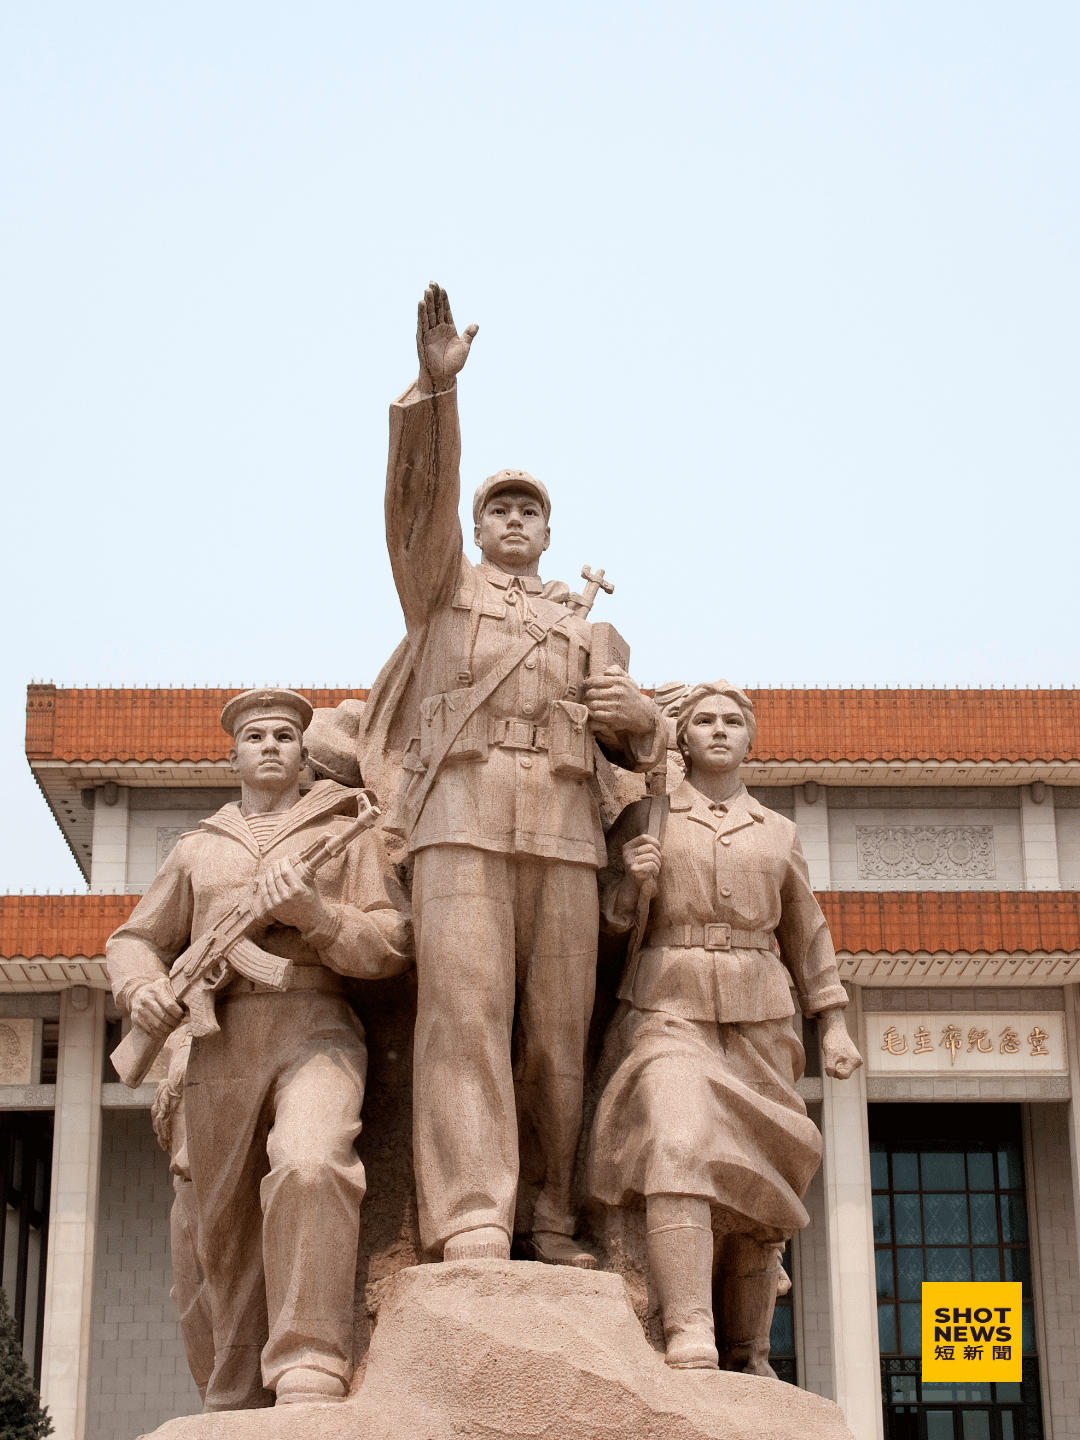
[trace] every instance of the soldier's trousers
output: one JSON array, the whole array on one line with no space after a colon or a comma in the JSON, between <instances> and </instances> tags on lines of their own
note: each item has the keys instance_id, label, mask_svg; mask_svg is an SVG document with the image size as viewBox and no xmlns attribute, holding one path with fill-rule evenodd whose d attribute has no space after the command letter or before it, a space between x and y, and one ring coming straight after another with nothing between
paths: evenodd
<instances>
[{"instance_id":1,"label":"soldier's trousers","mask_svg":"<svg viewBox=\"0 0 1080 1440\"><path fill-rule=\"evenodd\" d=\"M184 1094L190 1169L198 1223L198 1259L213 1327L214 1366L204 1398L207 1411L251 1408L273 1404L272 1391L284 1370L301 1366L317 1368L349 1382L353 1358L353 1302L361 1201L365 1192L364 1168L353 1146L359 1131L366 1070L362 1027L341 995L299 990L283 994L248 994L217 1001L221 1034L193 1041Z\"/></svg>"},{"instance_id":2,"label":"soldier's trousers","mask_svg":"<svg viewBox=\"0 0 1080 1440\"><path fill-rule=\"evenodd\" d=\"M173 1282L171 1293L179 1314L188 1365L201 1397L205 1400L206 1390L214 1368L213 1329L206 1292L205 1278L199 1266L197 1238L197 1217L190 1178L174 1174L174 1199L170 1215L170 1245L172 1254Z\"/></svg>"},{"instance_id":3,"label":"soldier's trousers","mask_svg":"<svg viewBox=\"0 0 1080 1440\"><path fill-rule=\"evenodd\" d=\"M418 1003L414 1053L414 1157L422 1244L437 1253L451 1236L485 1225L513 1233L519 1172L518 1111L539 1140L545 1173L532 1227L572 1235L575 1224L570 1189L581 1124L585 1048L594 998L598 924L597 874L592 867L530 856L511 856L454 844L421 849L415 860L413 903L417 947ZM516 1012L517 1067L511 1064Z\"/></svg>"},{"instance_id":4,"label":"soldier's trousers","mask_svg":"<svg viewBox=\"0 0 1080 1440\"><path fill-rule=\"evenodd\" d=\"M205 1400L206 1389L214 1368L213 1330L207 1297L205 1279L200 1267L198 1254L197 1215L187 1151L185 1106L182 1093L172 1109L168 1135L171 1171L173 1176L174 1198L170 1214L170 1244L173 1274L171 1295L178 1309L188 1365L201 1397ZM189 1054L191 1041L186 1041ZM183 1062L185 1075L187 1058Z\"/></svg>"}]
</instances>

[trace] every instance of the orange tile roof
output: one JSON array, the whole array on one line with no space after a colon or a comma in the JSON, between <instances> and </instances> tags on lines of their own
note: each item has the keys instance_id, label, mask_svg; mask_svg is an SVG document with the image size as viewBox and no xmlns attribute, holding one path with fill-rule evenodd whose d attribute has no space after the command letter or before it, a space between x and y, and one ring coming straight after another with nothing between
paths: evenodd
<instances>
[{"instance_id":1,"label":"orange tile roof","mask_svg":"<svg viewBox=\"0 0 1080 1440\"><path fill-rule=\"evenodd\" d=\"M66 761L211 761L227 757L230 739L220 726L220 713L226 701L242 691L234 689L60 689L51 685L28 685L27 693L26 753L29 759L58 759ZM316 689L297 687L317 707L335 706L346 698L367 699L366 689Z\"/></svg>"},{"instance_id":2,"label":"orange tile roof","mask_svg":"<svg viewBox=\"0 0 1080 1440\"><path fill-rule=\"evenodd\" d=\"M1080 690L875 690L871 689L829 690L763 689L748 691L755 705L758 728L753 758L759 761L870 761L874 760L1001 761L1062 761L1080 758Z\"/></svg>"},{"instance_id":3,"label":"orange tile roof","mask_svg":"<svg viewBox=\"0 0 1080 1440\"><path fill-rule=\"evenodd\" d=\"M973 761L1070 761L1080 759L1080 690L823 690L751 689L758 720L758 735L753 758L759 761L851 762L880 760ZM93 761L206 761L225 758L229 742L218 724L221 708L236 689L182 689L128 690L60 689L51 685L30 685L27 694L26 752L29 758ZM331 706L346 698L367 698L365 689L300 689L317 706Z\"/></svg>"},{"instance_id":4,"label":"orange tile roof","mask_svg":"<svg viewBox=\"0 0 1080 1440\"><path fill-rule=\"evenodd\" d=\"M996 952L1075 951L1080 949L1080 892L876 892L842 891L819 893L817 897L828 920L836 950L850 953L947 952Z\"/></svg>"},{"instance_id":5,"label":"orange tile roof","mask_svg":"<svg viewBox=\"0 0 1080 1440\"><path fill-rule=\"evenodd\" d=\"M136 895L9 895L0 897L0 958L10 959L18 957L73 958L79 956L90 958L103 955L106 940L130 914L140 897Z\"/></svg>"},{"instance_id":6,"label":"orange tile roof","mask_svg":"<svg viewBox=\"0 0 1080 1440\"><path fill-rule=\"evenodd\" d=\"M817 896L829 922L836 949L848 953L946 952L1080 951L1080 892L822 892ZM58 896L0 896L0 958L102 956L106 939L128 916L140 897L131 895L90 895Z\"/></svg>"}]
</instances>

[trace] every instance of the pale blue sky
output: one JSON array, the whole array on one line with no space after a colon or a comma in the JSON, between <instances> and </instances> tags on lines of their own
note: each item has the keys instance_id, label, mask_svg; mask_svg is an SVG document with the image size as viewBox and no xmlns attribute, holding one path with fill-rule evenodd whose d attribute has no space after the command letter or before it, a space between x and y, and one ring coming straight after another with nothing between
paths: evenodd
<instances>
[{"instance_id":1,"label":"pale blue sky","mask_svg":"<svg viewBox=\"0 0 1080 1440\"><path fill-rule=\"evenodd\" d=\"M447 285L458 321L482 327L461 385L465 489L504 464L530 468L552 490L554 539L544 574L574 581L583 562L606 566L617 593L598 602L632 643L634 675L644 683L721 674L752 684L1076 683L1079 8L1069 3L781 3L373 4L6 0L0 7L0 453L5 485L5 647L0 689L0 767L7 807L0 833L0 887L74 887L80 880L21 755L25 684L34 676L64 684L369 683L402 630L380 529L387 404L413 377L415 301L430 277Z\"/></svg>"}]
</instances>

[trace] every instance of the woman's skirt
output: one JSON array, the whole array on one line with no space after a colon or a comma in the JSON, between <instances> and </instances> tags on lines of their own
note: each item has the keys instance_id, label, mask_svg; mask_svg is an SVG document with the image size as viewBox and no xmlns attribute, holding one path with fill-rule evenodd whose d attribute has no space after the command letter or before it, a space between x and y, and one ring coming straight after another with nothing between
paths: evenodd
<instances>
[{"instance_id":1,"label":"woman's skirt","mask_svg":"<svg viewBox=\"0 0 1080 1440\"><path fill-rule=\"evenodd\" d=\"M628 1006L615 1020L607 1038L607 1060L615 1067L598 1104L589 1145L588 1176L590 1195L610 1205L623 1206L635 1195L682 1194L706 1197L729 1212L735 1229L767 1243L785 1240L809 1221L801 1200L821 1160L821 1138L794 1086L805 1060L789 1019L725 1024L688 1020L661 1012L642 1012Z\"/></svg>"}]
</instances>

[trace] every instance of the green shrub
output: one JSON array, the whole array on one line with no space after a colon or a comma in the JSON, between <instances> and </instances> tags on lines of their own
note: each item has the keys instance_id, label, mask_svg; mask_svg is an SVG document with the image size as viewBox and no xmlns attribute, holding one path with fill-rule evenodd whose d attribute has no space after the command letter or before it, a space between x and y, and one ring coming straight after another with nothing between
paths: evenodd
<instances>
[{"instance_id":1,"label":"green shrub","mask_svg":"<svg viewBox=\"0 0 1080 1440\"><path fill-rule=\"evenodd\" d=\"M25 1360L14 1320L10 1313L5 1292L0 1287L0 1440L40 1440L53 1433L53 1424L46 1411L41 1405Z\"/></svg>"}]
</instances>

